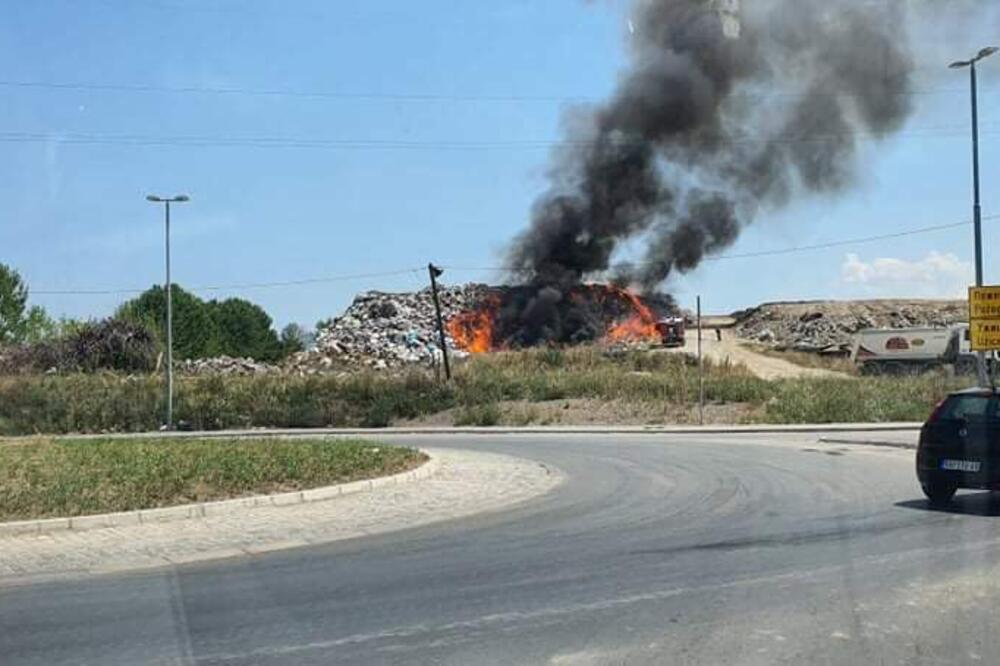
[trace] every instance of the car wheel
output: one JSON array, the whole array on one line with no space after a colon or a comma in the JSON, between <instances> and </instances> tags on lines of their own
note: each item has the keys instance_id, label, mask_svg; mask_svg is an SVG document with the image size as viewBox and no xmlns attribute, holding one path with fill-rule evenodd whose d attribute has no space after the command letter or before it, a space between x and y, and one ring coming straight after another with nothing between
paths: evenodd
<instances>
[{"instance_id":1,"label":"car wheel","mask_svg":"<svg viewBox=\"0 0 1000 666\"><path fill-rule=\"evenodd\" d=\"M961 360L954 364L954 371L956 375L974 375L977 371L977 366L975 361Z\"/></svg>"},{"instance_id":2,"label":"car wheel","mask_svg":"<svg viewBox=\"0 0 1000 666\"><path fill-rule=\"evenodd\" d=\"M922 489L927 498L934 504L944 504L949 502L953 497L957 490L957 485L944 482L927 482L922 484Z\"/></svg>"},{"instance_id":3,"label":"car wheel","mask_svg":"<svg viewBox=\"0 0 1000 666\"><path fill-rule=\"evenodd\" d=\"M863 363L860 369L860 373L864 376L880 376L882 373L882 368L879 364L875 363Z\"/></svg>"}]
</instances>

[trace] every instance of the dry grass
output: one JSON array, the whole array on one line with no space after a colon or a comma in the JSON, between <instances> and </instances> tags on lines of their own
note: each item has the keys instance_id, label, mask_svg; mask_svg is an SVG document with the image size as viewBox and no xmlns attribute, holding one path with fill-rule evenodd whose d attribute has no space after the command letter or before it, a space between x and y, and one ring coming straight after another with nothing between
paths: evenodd
<instances>
[{"instance_id":1,"label":"dry grass","mask_svg":"<svg viewBox=\"0 0 1000 666\"><path fill-rule=\"evenodd\" d=\"M430 415L448 413L447 422L467 425L569 423L549 407L557 401L582 401L609 406L596 415L607 423L689 423L698 399L698 368L693 358L683 355L587 348L547 349L481 355L456 364L454 380L446 385L436 381L430 372L413 371L400 375L364 373L343 377L334 376L186 377L177 381L176 417L195 429L343 426L380 427L402 422L427 421ZM963 381L938 377L802 379L762 380L739 365L706 363L705 394L714 420L797 422L920 420L945 391L961 386ZM113 374L0 378L0 434L150 431L160 426L163 407L161 378L148 376L128 377Z\"/></svg>"}]
</instances>

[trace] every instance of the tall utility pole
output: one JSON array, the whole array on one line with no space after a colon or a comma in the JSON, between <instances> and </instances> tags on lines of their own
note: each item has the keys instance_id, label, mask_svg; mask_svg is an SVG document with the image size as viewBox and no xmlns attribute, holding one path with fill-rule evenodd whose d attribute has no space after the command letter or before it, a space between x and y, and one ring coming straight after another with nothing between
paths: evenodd
<instances>
[{"instance_id":1,"label":"tall utility pole","mask_svg":"<svg viewBox=\"0 0 1000 666\"><path fill-rule=\"evenodd\" d=\"M439 299L436 278L443 275L443 270L429 263L428 268L432 291L432 295L435 308L437 325L445 372L446 380L451 381L451 373L442 314Z\"/></svg>"},{"instance_id":2,"label":"tall utility pole","mask_svg":"<svg viewBox=\"0 0 1000 666\"><path fill-rule=\"evenodd\" d=\"M145 198L152 203L164 203L165 213L165 252L166 282L165 286L166 296L166 419L165 427L168 431L173 429L173 366L172 347L173 343L172 328L172 293L170 247L170 203L182 203L190 201L186 194L167 198L151 195Z\"/></svg>"},{"instance_id":3,"label":"tall utility pole","mask_svg":"<svg viewBox=\"0 0 1000 666\"><path fill-rule=\"evenodd\" d=\"M705 400L704 387L704 365L702 347L702 328L701 299L700 294L697 298L697 351L699 375L699 425L704 425L704 404Z\"/></svg>"},{"instance_id":4,"label":"tall utility pole","mask_svg":"<svg viewBox=\"0 0 1000 666\"><path fill-rule=\"evenodd\" d=\"M949 67L953 69L969 68L970 72L972 119L973 177L973 200L976 286L983 286L983 257L981 219L979 148L977 70L976 63L998 52L998 47L988 47L980 50L978 54L970 60L953 62ZM980 386L989 386L989 379L986 367L984 352L980 351L977 355L977 370Z\"/></svg>"}]
</instances>

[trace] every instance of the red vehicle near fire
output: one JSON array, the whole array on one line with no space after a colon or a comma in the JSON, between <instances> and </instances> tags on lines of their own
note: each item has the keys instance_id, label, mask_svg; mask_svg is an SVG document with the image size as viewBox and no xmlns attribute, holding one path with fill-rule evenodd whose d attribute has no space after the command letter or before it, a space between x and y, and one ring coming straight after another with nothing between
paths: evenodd
<instances>
[{"instance_id":1,"label":"red vehicle near fire","mask_svg":"<svg viewBox=\"0 0 1000 666\"><path fill-rule=\"evenodd\" d=\"M658 320L656 323L656 330L660 335L664 346L669 347L683 347L685 343L685 339L686 323L684 317L671 317Z\"/></svg>"}]
</instances>

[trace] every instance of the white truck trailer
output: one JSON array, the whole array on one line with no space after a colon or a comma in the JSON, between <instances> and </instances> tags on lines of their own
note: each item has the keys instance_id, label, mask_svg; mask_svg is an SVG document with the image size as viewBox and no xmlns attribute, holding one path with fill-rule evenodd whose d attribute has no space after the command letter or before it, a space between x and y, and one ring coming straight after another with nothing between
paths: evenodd
<instances>
[{"instance_id":1,"label":"white truck trailer","mask_svg":"<svg viewBox=\"0 0 1000 666\"><path fill-rule=\"evenodd\" d=\"M855 337L851 358L863 375L892 375L915 374L949 368L956 374L971 374L975 372L976 358L970 348L968 323L961 323L946 327L931 327L896 329L867 329L859 331Z\"/></svg>"}]
</instances>

